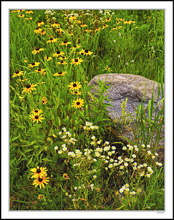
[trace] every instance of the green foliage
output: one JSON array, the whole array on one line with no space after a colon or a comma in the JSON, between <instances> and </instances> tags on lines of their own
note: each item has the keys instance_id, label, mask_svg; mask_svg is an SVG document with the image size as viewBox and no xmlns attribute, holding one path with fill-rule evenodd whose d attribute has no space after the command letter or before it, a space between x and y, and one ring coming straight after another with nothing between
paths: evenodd
<instances>
[{"instance_id":1,"label":"green foliage","mask_svg":"<svg viewBox=\"0 0 174 220\"><path fill-rule=\"evenodd\" d=\"M99 81L98 91L92 95L91 90L95 88L87 84L95 75L107 73L125 73L141 75L161 83L160 93L164 96L163 86L164 76L164 10L50 10L34 10L30 15L24 11L10 11L10 16L10 210L17 210L160 210L164 210L164 173L162 164L157 162L155 154L160 137L159 135L164 122L164 99L160 103L163 107L157 112L157 106L154 106L154 95L145 109L143 103L136 111L135 137L141 141L132 143L140 147L136 155L137 167L146 162L153 170L150 177L141 176L139 171L133 172L133 163L129 162L129 170L126 166L121 170L118 157L123 159L122 163L126 163L126 158L131 159L136 147L131 150L123 150L124 144L118 141L111 131L111 123L106 111L109 104L109 98L106 94L109 87L103 82ZM31 178L31 168L47 167L47 174L49 181L45 188L33 185L34 179ZM125 109L127 100L122 103L122 115L120 123L128 128L131 122ZM127 182L131 192L136 191L135 195L125 192L121 194L120 190ZM71 82L81 85L78 95L74 93ZM44 22L41 27L45 34L37 33L38 21ZM74 65L71 61L77 58L83 61L78 65ZM60 65L60 58L64 56L67 65ZM151 145L152 154L147 153L148 149L142 147ZM152 134L156 134L155 143L150 143ZM58 51L64 52L62 56L52 56ZM82 55L81 50L88 50L91 54ZM38 54L31 53L37 49L44 48ZM39 66L29 66L34 62L40 62ZM53 43L47 43L52 38L58 39ZM68 45L61 45L63 41L72 42ZM77 15L77 19L72 19L71 14ZM49 61L45 60L47 56L53 58ZM17 71L21 72L21 75L14 76ZM65 73L56 77L55 73ZM81 47L71 49L75 45ZM35 109L41 112L35 114ZM151 118L155 111L155 118ZM55 22L60 24L54 27ZM87 27L81 27L84 23ZM145 115L148 109L148 116ZM131 21L128 25L127 21Z\"/></svg>"}]
</instances>

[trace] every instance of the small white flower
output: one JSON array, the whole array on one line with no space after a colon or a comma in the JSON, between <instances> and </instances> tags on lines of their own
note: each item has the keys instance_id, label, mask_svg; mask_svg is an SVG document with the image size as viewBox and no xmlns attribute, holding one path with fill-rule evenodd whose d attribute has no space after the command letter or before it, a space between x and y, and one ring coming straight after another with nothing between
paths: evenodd
<instances>
[{"instance_id":1,"label":"small white flower","mask_svg":"<svg viewBox=\"0 0 174 220\"><path fill-rule=\"evenodd\" d=\"M93 161L96 162L97 162L97 159L94 158Z\"/></svg>"},{"instance_id":2,"label":"small white flower","mask_svg":"<svg viewBox=\"0 0 174 220\"><path fill-rule=\"evenodd\" d=\"M108 170L107 166L106 168L105 166L105 170Z\"/></svg>"},{"instance_id":3,"label":"small white flower","mask_svg":"<svg viewBox=\"0 0 174 220\"><path fill-rule=\"evenodd\" d=\"M116 42L116 40L113 40L113 42Z\"/></svg>"},{"instance_id":4,"label":"small white flower","mask_svg":"<svg viewBox=\"0 0 174 220\"><path fill-rule=\"evenodd\" d=\"M132 195L135 195L136 193L137 192L133 191L129 193Z\"/></svg>"},{"instance_id":5,"label":"small white flower","mask_svg":"<svg viewBox=\"0 0 174 220\"><path fill-rule=\"evenodd\" d=\"M98 177L95 175L94 174L93 179L96 179Z\"/></svg>"},{"instance_id":6,"label":"small white flower","mask_svg":"<svg viewBox=\"0 0 174 220\"><path fill-rule=\"evenodd\" d=\"M134 161L133 166L137 166L137 163L135 162Z\"/></svg>"},{"instance_id":7,"label":"small white flower","mask_svg":"<svg viewBox=\"0 0 174 220\"><path fill-rule=\"evenodd\" d=\"M118 58L122 57L120 56L122 55L118 55Z\"/></svg>"},{"instance_id":8,"label":"small white flower","mask_svg":"<svg viewBox=\"0 0 174 220\"><path fill-rule=\"evenodd\" d=\"M64 152L61 150L57 152L59 153L57 154L62 154Z\"/></svg>"},{"instance_id":9,"label":"small white flower","mask_svg":"<svg viewBox=\"0 0 174 220\"><path fill-rule=\"evenodd\" d=\"M55 146L54 149L57 150L58 148L58 146Z\"/></svg>"},{"instance_id":10,"label":"small white flower","mask_svg":"<svg viewBox=\"0 0 174 220\"><path fill-rule=\"evenodd\" d=\"M107 141L105 141L105 145L109 145L109 142Z\"/></svg>"},{"instance_id":11,"label":"small white flower","mask_svg":"<svg viewBox=\"0 0 174 220\"><path fill-rule=\"evenodd\" d=\"M94 140L97 138L94 136L92 136L91 139Z\"/></svg>"},{"instance_id":12,"label":"small white flower","mask_svg":"<svg viewBox=\"0 0 174 220\"><path fill-rule=\"evenodd\" d=\"M61 131L57 134L61 135L63 133Z\"/></svg>"},{"instance_id":13,"label":"small white flower","mask_svg":"<svg viewBox=\"0 0 174 220\"><path fill-rule=\"evenodd\" d=\"M121 149L123 150L127 150L127 147L125 146Z\"/></svg>"},{"instance_id":14,"label":"small white flower","mask_svg":"<svg viewBox=\"0 0 174 220\"><path fill-rule=\"evenodd\" d=\"M125 65L128 65L128 62L126 62Z\"/></svg>"},{"instance_id":15,"label":"small white flower","mask_svg":"<svg viewBox=\"0 0 174 220\"><path fill-rule=\"evenodd\" d=\"M114 150L117 148L114 146L112 146L111 149Z\"/></svg>"},{"instance_id":16,"label":"small white flower","mask_svg":"<svg viewBox=\"0 0 174 220\"><path fill-rule=\"evenodd\" d=\"M131 62L134 62L134 60L131 60Z\"/></svg>"},{"instance_id":17,"label":"small white flower","mask_svg":"<svg viewBox=\"0 0 174 220\"><path fill-rule=\"evenodd\" d=\"M147 148L150 148L150 145L147 145Z\"/></svg>"},{"instance_id":18,"label":"small white flower","mask_svg":"<svg viewBox=\"0 0 174 220\"><path fill-rule=\"evenodd\" d=\"M146 177L149 178L150 178L151 175L150 174L146 174Z\"/></svg>"},{"instance_id":19,"label":"small white flower","mask_svg":"<svg viewBox=\"0 0 174 220\"><path fill-rule=\"evenodd\" d=\"M77 190L77 187L74 187L74 190Z\"/></svg>"},{"instance_id":20,"label":"small white flower","mask_svg":"<svg viewBox=\"0 0 174 220\"><path fill-rule=\"evenodd\" d=\"M133 170L137 170L137 167L135 166L134 165Z\"/></svg>"},{"instance_id":21,"label":"small white flower","mask_svg":"<svg viewBox=\"0 0 174 220\"><path fill-rule=\"evenodd\" d=\"M133 156L131 157L136 158L136 155L134 154L131 155Z\"/></svg>"},{"instance_id":22,"label":"small white flower","mask_svg":"<svg viewBox=\"0 0 174 220\"><path fill-rule=\"evenodd\" d=\"M128 163L124 163L124 166L127 167L128 165Z\"/></svg>"},{"instance_id":23,"label":"small white flower","mask_svg":"<svg viewBox=\"0 0 174 220\"><path fill-rule=\"evenodd\" d=\"M109 164L108 168L112 168L114 166L111 164Z\"/></svg>"},{"instance_id":24,"label":"small white flower","mask_svg":"<svg viewBox=\"0 0 174 220\"><path fill-rule=\"evenodd\" d=\"M122 188L118 191L121 193L125 192L124 191L124 189Z\"/></svg>"},{"instance_id":25,"label":"small white flower","mask_svg":"<svg viewBox=\"0 0 174 220\"><path fill-rule=\"evenodd\" d=\"M121 33L119 31L119 36L121 36Z\"/></svg>"},{"instance_id":26,"label":"small white flower","mask_svg":"<svg viewBox=\"0 0 174 220\"><path fill-rule=\"evenodd\" d=\"M66 151L68 149L65 147L63 147L63 151Z\"/></svg>"},{"instance_id":27,"label":"small white flower","mask_svg":"<svg viewBox=\"0 0 174 220\"><path fill-rule=\"evenodd\" d=\"M62 146L61 144L62 148L67 146L65 145L67 144L62 144Z\"/></svg>"}]
</instances>

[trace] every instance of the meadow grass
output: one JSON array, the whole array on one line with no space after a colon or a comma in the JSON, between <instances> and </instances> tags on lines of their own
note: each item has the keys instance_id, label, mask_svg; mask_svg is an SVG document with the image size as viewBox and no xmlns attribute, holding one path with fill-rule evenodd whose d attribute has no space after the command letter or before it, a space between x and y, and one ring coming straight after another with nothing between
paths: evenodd
<instances>
[{"instance_id":1,"label":"meadow grass","mask_svg":"<svg viewBox=\"0 0 174 220\"><path fill-rule=\"evenodd\" d=\"M97 98L91 95L88 83L94 76L106 73L120 73L137 74L161 83L160 89L163 97L164 67L164 10L50 10L10 10L10 17L10 210L164 210L164 164L158 162L156 150L158 142L161 138L159 134L164 124L164 98L162 108L152 121L152 114L155 110L153 103L153 96L148 106L149 114L147 119L143 104L136 111L137 123L135 127L136 138L142 142L135 141L126 146L117 140L111 129L112 124L106 112L107 105L102 102L107 99L104 95L108 87L101 83L99 88L101 96ZM150 141L153 133L157 134L155 144Z\"/></svg>"}]
</instances>

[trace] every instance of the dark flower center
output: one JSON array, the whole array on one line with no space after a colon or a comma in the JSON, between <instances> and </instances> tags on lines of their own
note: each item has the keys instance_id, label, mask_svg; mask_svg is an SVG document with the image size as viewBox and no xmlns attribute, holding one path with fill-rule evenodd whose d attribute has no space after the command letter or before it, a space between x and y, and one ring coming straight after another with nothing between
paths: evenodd
<instances>
[{"instance_id":1,"label":"dark flower center","mask_svg":"<svg viewBox=\"0 0 174 220\"><path fill-rule=\"evenodd\" d=\"M43 180L43 179L39 177L38 180L40 182L44 181Z\"/></svg>"},{"instance_id":2,"label":"dark flower center","mask_svg":"<svg viewBox=\"0 0 174 220\"><path fill-rule=\"evenodd\" d=\"M62 42L65 43L67 43L67 41Z\"/></svg>"},{"instance_id":3,"label":"dark flower center","mask_svg":"<svg viewBox=\"0 0 174 220\"><path fill-rule=\"evenodd\" d=\"M18 69L15 73L19 73Z\"/></svg>"},{"instance_id":4,"label":"dark flower center","mask_svg":"<svg viewBox=\"0 0 174 220\"><path fill-rule=\"evenodd\" d=\"M85 53L88 53L88 50L86 48Z\"/></svg>"},{"instance_id":5,"label":"dark flower center","mask_svg":"<svg viewBox=\"0 0 174 220\"><path fill-rule=\"evenodd\" d=\"M36 113L38 113L38 110L33 111Z\"/></svg>"},{"instance_id":6,"label":"dark flower center","mask_svg":"<svg viewBox=\"0 0 174 220\"><path fill-rule=\"evenodd\" d=\"M32 65L35 65L35 62L32 62Z\"/></svg>"},{"instance_id":7,"label":"dark flower center","mask_svg":"<svg viewBox=\"0 0 174 220\"><path fill-rule=\"evenodd\" d=\"M74 45L74 48L76 48L76 45Z\"/></svg>"},{"instance_id":8,"label":"dark flower center","mask_svg":"<svg viewBox=\"0 0 174 220\"><path fill-rule=\"evenodd\" d=\"M41 21L37 22L39 23L43 22Z\"/></svg>"},{"instance_id":9,"label":"dark flower center","mask_svg":"<svg viewBox=\"0 0 174 220\"><path fill-rule=\"evenodd\" d=\"M39 115L38 117L36 114L35 119L39 119Z\"/></svg>"},{"instance_id":10,"label":"dark flower center","mask_svg":"<svg viewBox=\"0 0 174 220\"><path fill-rule=\"evenodd\" d=\"M84 53L81 53L81 55L84 55Z\"/></svg>"},{"instance_id":11,"label":"dark flower center","mask_svg":"<svg viewBox=\"0 0 174 220\"><path fill-rule=\"evenodd\" d=\"M63 63L64 61L63 60L59 63Z\"/></svg>"},{"instance_id":12,"label":"dark flower center","mask_svg":"<svg viewBox=\"0 0 174 220\"><path fill-rule=\"evenodd\" d=\"M37 51L39 51L39 48L34 49Z\"/></svg>"},{"instance_id":13,"label":"dark flower center","mask_svg":"<svg viewBox=\"0 0 174 220\"><path fill-rule=\"evenodd\" d=\"M28 84L26 86L27 90L28 89L32 86Z\"/></svg>"},{"instance_id":14,"label":"dark flower center","mask_svg":"<svg viewBox=\"0 0 174 220\"><path fill-rule=\"evenodd\" d=\"M58 22L55 22L55 24L58 24Z\"/></svg>"},{"instance_id":15,"label":"dark flower center","mask_svg":"<svg viewBox=\"0 0 174 220\"><path fill-rule=\"evenodd\" d=\"M77 102L76 105L80 105L80 102Z\"/></svg>"},{"instance_id":16,"label":"dark flower center","mask_svg":"<svg viewBox=\"0 0 174 220\"><path fill-rule=\"evenodd\" d=\"M64 55L63 57L62 55L62 59L65 59Z\"/></svg>"},{"instance_id":17,"label":"dark flower center","mask_svg":"<svg viewBox=\"0 0 174 220\"><path fill-rule=\"evenodd\" d=\"M73 87L77 87L77 84L75 83L74 82Z\"/></svg>"},{"instance_id":18,"label":"dark flower center","mask_svg":"<svg viewBox=\"0 0 174 220\"><path fill-rule=\"evenodd\" d=\"M41 173L41 171L42 170L38 169L37 168L36 173Z\"/></svg>"},{"instance_id":19,"label":"dark flower center","mask_svg":"<svg viewBox=\"0 0 174 220\"><path fill-rule=\"evenodd\" d=\"M61 75L63 73L61 72L57 73Z\"/></svg>"},{"instance_id":20,"label":"dark flower center","mask_svg":"<svg viewBox=\"0 0 174 220\"><path fill-rule=\"evenodd\" d=\"M78 59L75 59L75 62L78 62Z\"/></svg>"},{"instance_id":21,"label":"dark flower center","mask_svg":"<svg viewBox=\"0 0 174 220\"><path fill-rule=\"evenodd\" d=\"M53 38L50 38L50 40L53 40Z\"/></svg>"},{"instance_id":22,"label":"dark flower center","mask_svg":"<svg viewBox=\"0 0 174 220\"><path fill-rule=\"evenodd\" d=\"M57 51L57 54L60 54L60 51Z\"/></svg>"},{"instance_id":23,"label":"dark flower center","mask_svg":"<svg viewBox=\"0 0 174 220\"><path fill-rule=\"evenodd\" d=\"M40 67L38 70L39 71L41 71Z\"/></svg>"}]
</instances>

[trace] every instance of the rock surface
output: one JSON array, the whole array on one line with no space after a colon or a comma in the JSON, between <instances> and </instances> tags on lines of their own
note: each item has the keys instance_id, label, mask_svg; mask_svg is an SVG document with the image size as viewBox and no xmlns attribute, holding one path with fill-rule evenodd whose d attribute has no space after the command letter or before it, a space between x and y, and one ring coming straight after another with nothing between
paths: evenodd
<instances>
[{"instance_id":1,"label":"rock surface","mask_svg":"<svg viewBox=\"0 0 174 220\"><path fill-rule=\"evenodd\" d=\"M162 99L161 93L158 99L158 92L159 84L154 81L138 75L128 74L123 74L111 73L109 74L104 74L95 76L89 83L88 85L92 86L91 89L91 94L96 95L98 90L99 80L105 82L107 86L110 86L107 92L104 96L109 96L109 100L105 100L105 103L111 104L111 106L107 107L108 114L111 119L116 123L114 127L115 130L119 137L117 138L126 143L127 141L123 138L119 136L123 136L126 137L132 141L134 141L135 137L131 128L133 128L133 122L129 128L124 127L121 132L118 133L118 122L122 114L121 103L127 99L127 103L125 111L130 112L132 116L136 115L135 110L139 104L140 106L143 99L144 106L147 107L149 102L152 98L152 94L154 90L154 107L157 106L156 111L159 112L163 105L162 102L158 107L157 105ZM164 139L158 143L158 147L164 147ZM160 134L160 138L164 137L164 125ZM155 135L151 138L155 141ZM146 111L146 115L148 118L148 111ZM155 116L153 113L152 120Z\"/></svg>"}]
</instances>

